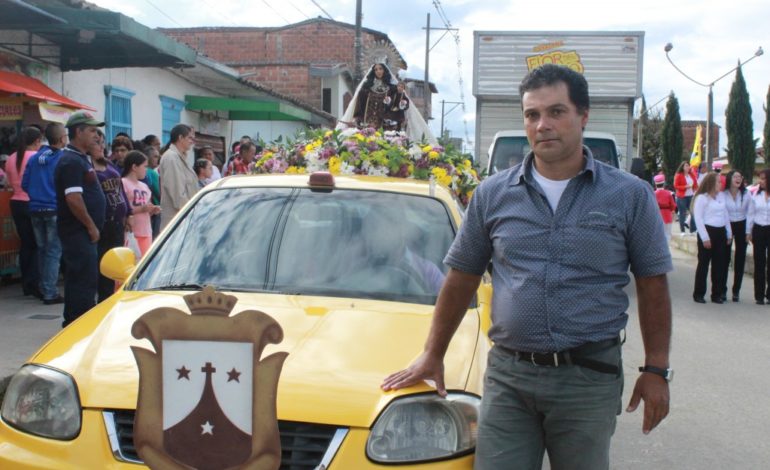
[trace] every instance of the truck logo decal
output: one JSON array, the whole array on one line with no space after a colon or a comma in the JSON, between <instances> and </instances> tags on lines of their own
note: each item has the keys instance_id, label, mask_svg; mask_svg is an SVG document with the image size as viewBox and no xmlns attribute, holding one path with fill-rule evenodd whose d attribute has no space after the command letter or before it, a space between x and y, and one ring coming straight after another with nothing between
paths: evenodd
<instances>
[{"instance_id":1,"label":"truck logo decal","mask_svg":"<svg viewBox=\"0 0 770 470\"><path fill-rule=\"evenodd\" d=\"M577 51L573 50L569 51L554 51L543 54L528 56L526 59L529 72L530 71L543 65L547 64L564 65L575 71L582 74L584 71L584 67L581 61L581 58Z\"/></svg>"}]
</instances>

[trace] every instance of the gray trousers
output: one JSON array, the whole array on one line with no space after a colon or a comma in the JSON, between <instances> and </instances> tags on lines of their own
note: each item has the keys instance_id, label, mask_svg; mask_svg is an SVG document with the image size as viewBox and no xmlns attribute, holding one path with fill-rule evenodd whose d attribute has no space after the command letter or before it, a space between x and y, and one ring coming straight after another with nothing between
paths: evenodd
<instances>
[{"instance_id":1,"label":"gray trousers","mask_svg":"<svg viewBox=\"0 0 770 470\"><path fill-rule=\"evenodd\" d=\"M610 440L616 425L616 416L620 413L623 383L621 349L619 345L586 357L609 364L617 364L621 372L618 376L572 365L565 365L557 367L539 366L518 359L510 353L494 346L490 352L485 378L475 458L475 470L541 470L545 451L547 451L552 470L595 470L608 469Z\"/></svg>"}]
</instances>

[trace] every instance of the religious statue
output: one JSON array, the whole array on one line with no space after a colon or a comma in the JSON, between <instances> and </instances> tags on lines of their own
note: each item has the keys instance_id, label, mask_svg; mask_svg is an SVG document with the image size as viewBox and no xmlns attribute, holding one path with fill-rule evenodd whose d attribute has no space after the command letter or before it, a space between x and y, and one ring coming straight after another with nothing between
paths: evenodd
<instances>
[{"instance_id":1,"label":"religious statue","mask_svg":"<svg viewBox=\"0 0 770 470\"><path fill-rule=\"evenodd\" d=\"M337 128L342 129L352 127L381 129L385 131L404 131L412 142L427 142L433 145L438 145L436 140L419 111L410 105L411 101L407 95L404 83L400 83L385 63L377 62L372 66L359 84L352 99L343 116L338 122Z\"/></svg>"}]
</instances>

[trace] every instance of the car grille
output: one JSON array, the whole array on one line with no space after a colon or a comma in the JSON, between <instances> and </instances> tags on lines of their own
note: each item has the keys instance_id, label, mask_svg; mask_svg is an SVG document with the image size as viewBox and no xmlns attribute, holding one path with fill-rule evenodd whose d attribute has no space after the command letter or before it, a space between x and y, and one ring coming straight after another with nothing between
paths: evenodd
<instances>
[{"instance_id":1,"label":"car grille","mask_svg":"<svg viewBox=\"0 0 770 470\"><path fill-rule=\"evenodd\" d=\"M341 437L346 433L346 429L327 425L278 420L278 424L282 451L281 470L314 470L322 464L327 465L341 443ZM113 410L105 413L105 419L109 428L110 416L114 429L113 450L117 458L129 462L142 463L133 443L134 410ZM334 441L334 448L330 447Z\"/></svg>"}]
</instances>

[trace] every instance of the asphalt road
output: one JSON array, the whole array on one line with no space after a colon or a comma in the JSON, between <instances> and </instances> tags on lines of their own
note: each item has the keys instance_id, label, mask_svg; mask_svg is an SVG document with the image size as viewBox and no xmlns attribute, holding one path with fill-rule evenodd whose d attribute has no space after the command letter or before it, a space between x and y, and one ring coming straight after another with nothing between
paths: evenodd
<instances>
[{"instance_id":1,"label":"asphalt road","mask_svg":"<svg viewBox=\"0 0 770 470\"><path fill-rule=\"evenodd\" d=\"M766 401L770 393L770 305L758 306L753 303L753 278L745 278L741 303L696 305L691 298L695 261L692 255L673 250L675 270L670 277L674 316L672 364L676 376L671 386L671 411L669 417L648 436L641 433L642 411L620 415L612 447L612 469L669 469L684 470L769 468L770 442L766 436L770 426L770 408ZM40 301L22 296L19 284L0 286L0 377L11 374L40 346L60 329L62 305L44 306ZM643 349L639 332L634 285L629 285L628 292L631 298L630 317L624 354L625 384L624 409L638 374L637 368L643 361Z\"/></svg>"}]
</instances>

